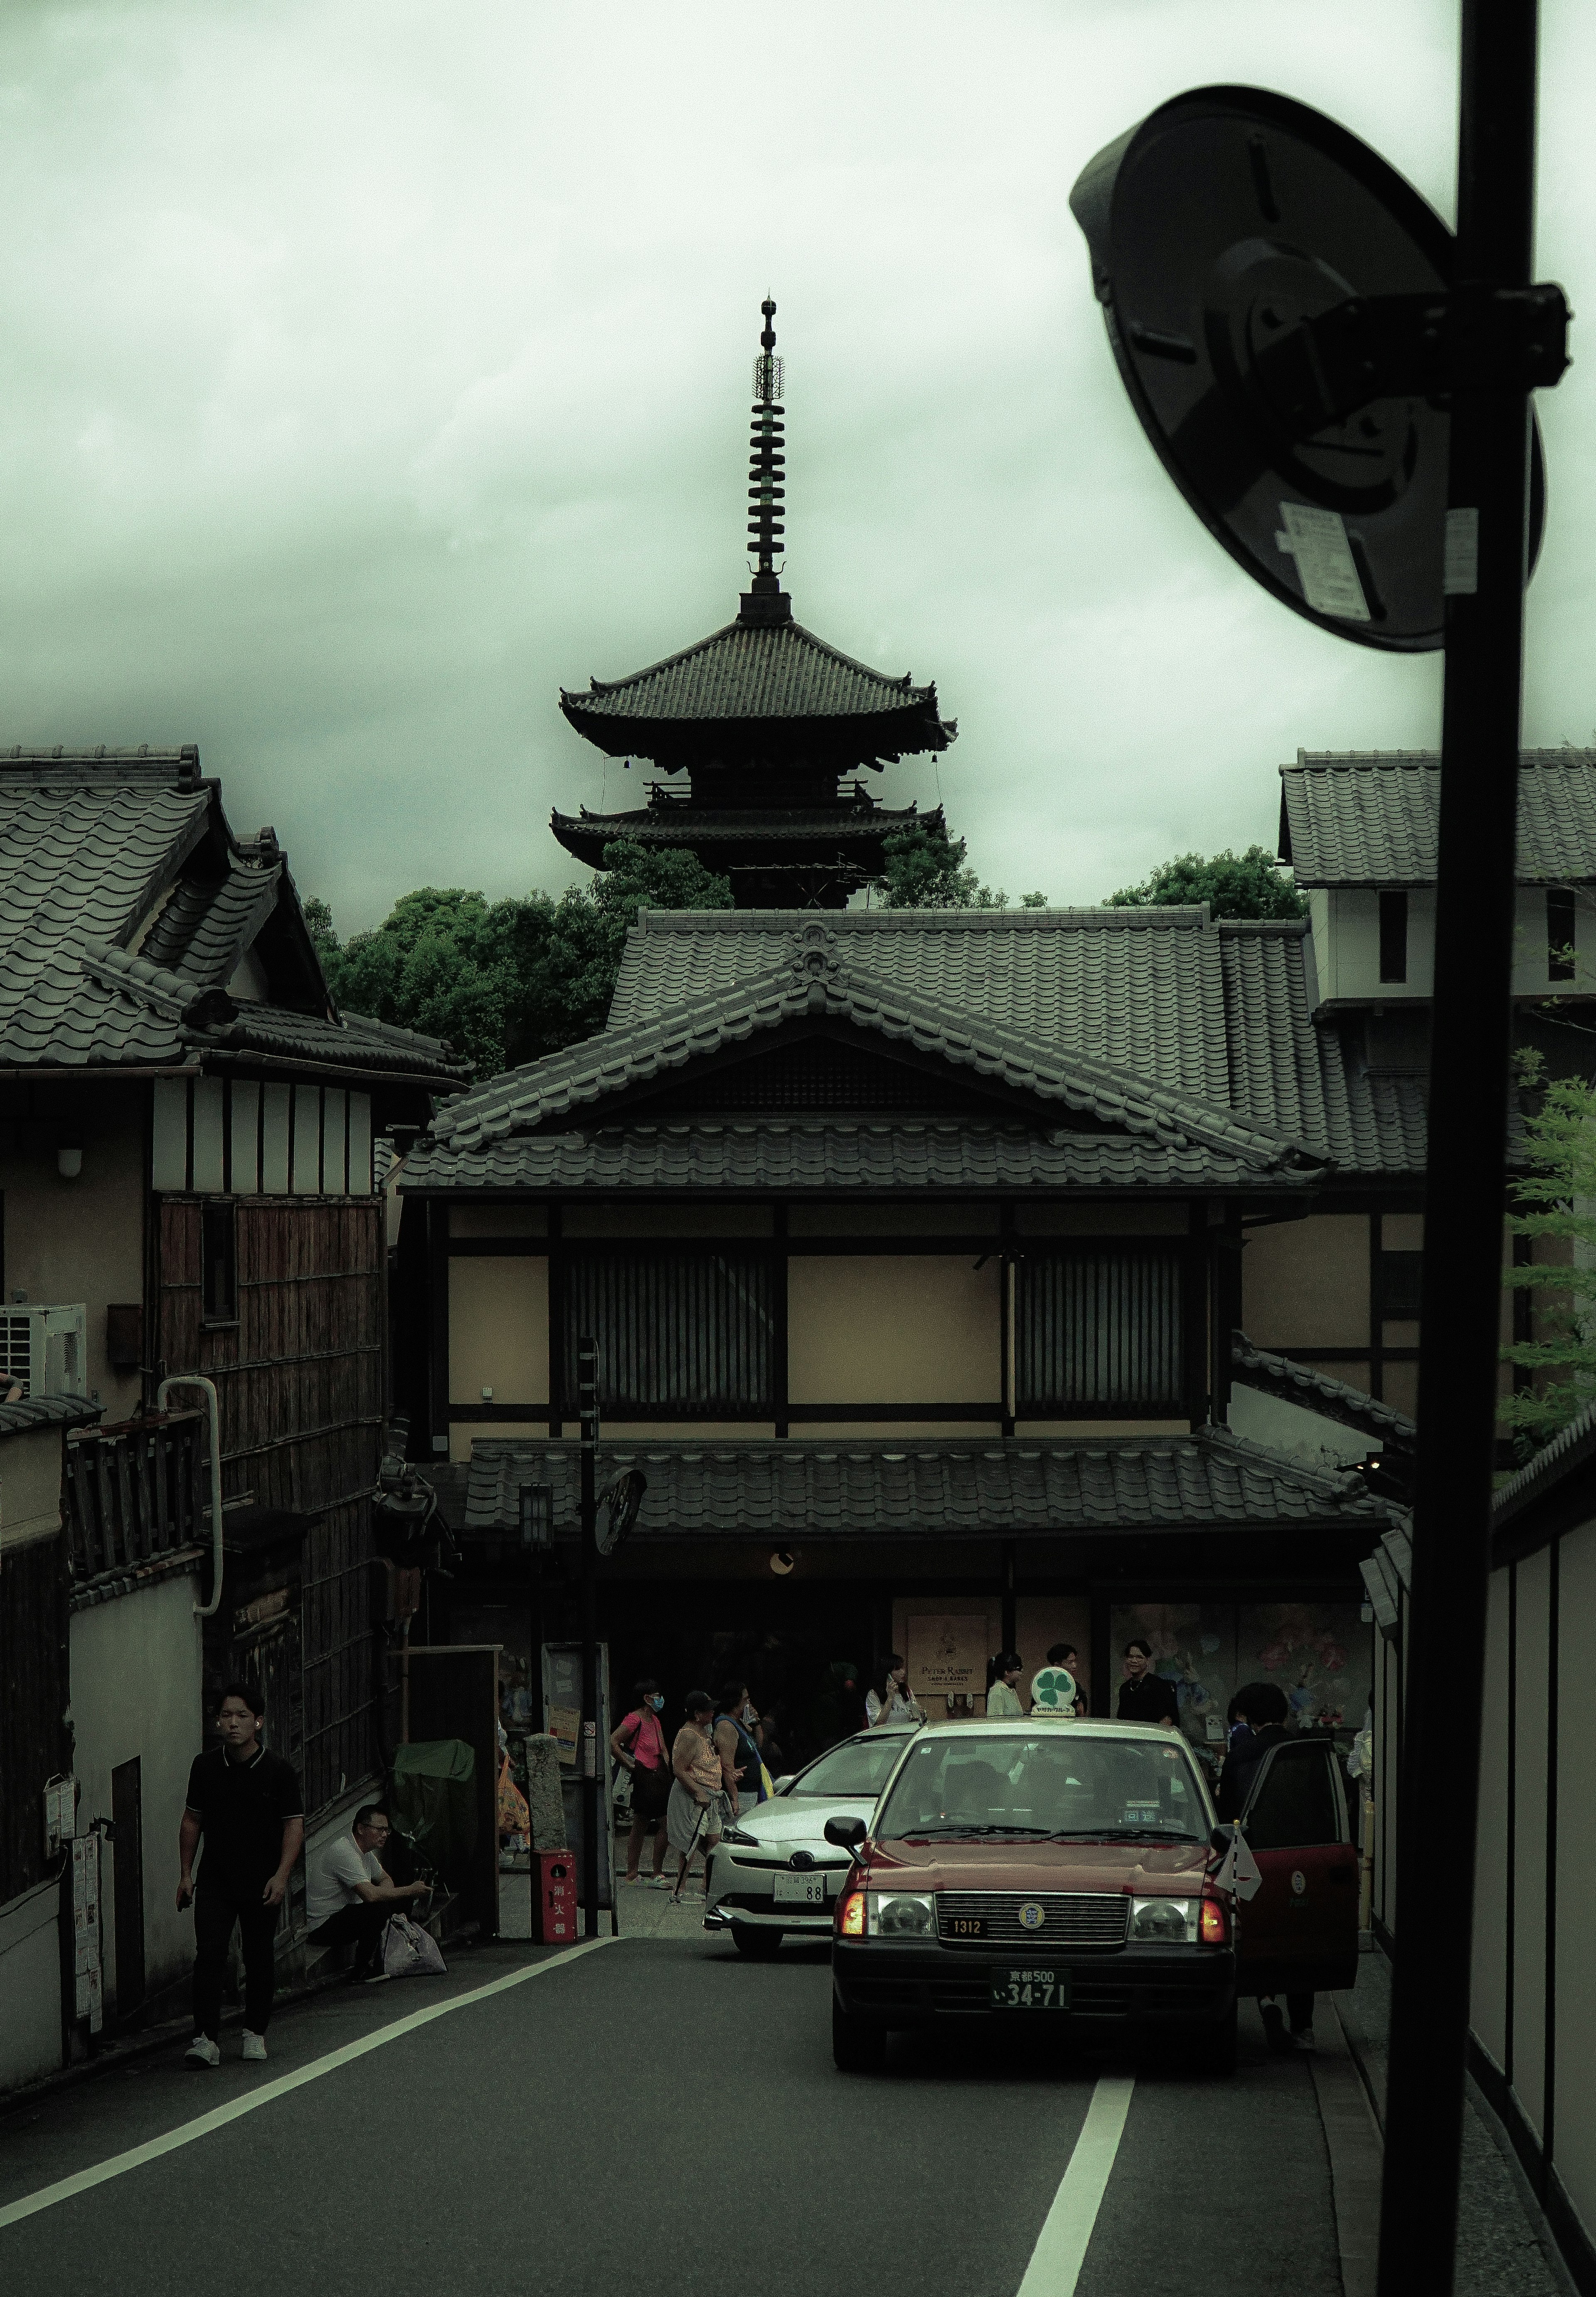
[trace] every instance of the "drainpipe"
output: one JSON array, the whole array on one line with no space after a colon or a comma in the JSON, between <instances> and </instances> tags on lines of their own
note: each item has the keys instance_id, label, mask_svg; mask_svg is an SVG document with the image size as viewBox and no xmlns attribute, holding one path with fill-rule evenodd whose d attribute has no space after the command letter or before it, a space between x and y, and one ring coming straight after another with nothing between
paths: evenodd
<instances>
[{"instance_id":1,"label":"drainpipe","mask_svg":"<svg viewBox=\"0 0 1596 2297\"><path fill-rule=\"evenodd\" d=\"M156 1391L156 1410L163 1409L169 1392L177 1387L197 1387L204 1391L208 1400L210 1437L210 1506L212 1534L212 1596L208 1603L193 1605L193 1616L206 1619L215 1615L220 1604L223 1583L223 1513L218 1399L216 1386L210 1379L196 1375L178 1375L161 1379Z\"/></svg>"}]
</instances>

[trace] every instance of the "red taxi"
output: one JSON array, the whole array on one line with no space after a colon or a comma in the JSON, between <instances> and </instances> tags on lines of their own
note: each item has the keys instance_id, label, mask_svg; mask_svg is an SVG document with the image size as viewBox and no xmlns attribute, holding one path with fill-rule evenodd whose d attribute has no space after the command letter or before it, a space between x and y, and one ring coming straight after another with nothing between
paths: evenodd
<instances>
[{"instance_id":1,"label":"red taxi","mask_svg":"<svg viewBox=\"0 0 1596 2297\"><path fill-rule=\"evenodd\" d=\"M1195 2066L1221 2073L1234 2070L1237 1995L1350 1987L1357 1966L1356 1857L1348 1842L1345 1801L1332 1748L1320 1740L1291 1740L1270 1749L1255 1779L1242 1825L1262 1879L1255 1895L1241 1906L1217 1877L1230 1833L1218 1828L1205 1774L1182 1735L1157 1725L1044 1719L933 1725L910 1740L870 1819L834 1818L825 1832L853 1853L854 1869L836 1904L832 1951L834 2058L844 2071L881 2067L890 2030L1020 2017L1077 2037L1165 2034Z\"/></svg>"}]
</instances>

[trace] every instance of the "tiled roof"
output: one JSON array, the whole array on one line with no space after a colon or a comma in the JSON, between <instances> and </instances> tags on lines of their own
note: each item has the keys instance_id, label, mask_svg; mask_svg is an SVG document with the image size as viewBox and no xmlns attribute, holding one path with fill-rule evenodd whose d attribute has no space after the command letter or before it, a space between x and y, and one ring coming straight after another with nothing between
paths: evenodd
<instances>
[{"instance_id":1,"label":"tiled roof","mask_svg":"<svg viewBox=\"0 0 1596 2297\"><path fill-rule=\"evenodd\" d=\"M820 721L827 732L864 731L866 742L883 755L943 750L957 732L938 717L934 685L915 687L909 676L892 679L842 654L791 621L761 627L734 622L696 644L619 681L592 680L589 692L562 691L561 709L578 731L613 754L657 755L656 743L670 749L695 727Z\"/></svg>"},{"instance_id":2,"label":"tiled roof","mask_svg":"<svg viewBox=\"0 0 1596 2297\"><path fill-rule=\"evenodd\" d=\"M1279 850L1304 886L1424 885L1436 881L1441 763L1437 752L1345 753L1300 752L1296 764L1281 766L1282 799ZM1519 766L1518 874L1521 881L1578 882L1596 879L1596 749L1525 751Z\"/></svg>"},{"instance_id":3,"label":"tiled roof","mask_svg":"<svg viewBox=\"0 0 1596 2297\"><path fill-rule=\"evenodd\" d=\"M742 809L689 806L685 803L678 806L648 808L613 815L591 814L585 807L575 817L555 811L550 817L554 835L565 845L573 838L605 843L616 840L668 847L755 840L762 848L786 843L857 842L874 844L909 827L931 829L942 824L942 811L921 816L914 807L893 811L860 807Z\"/></svg>"},{"instance_id":4,"label":"tiled roof","mask_svg":"<svg viewBox=\"0 0 1596 2297\"><path fill-rule=\"evenodd\" d=\"M1382 1534L1379 1544L1360 1568L1378 1624L1387 1636L1394 1633L1400 1618L1400 1593L1411 1590L1412 1555L1409 1518L1405 1511L1393 1509L1393 1527Z\"/></svg>"},{"instance_id":5,"label":"tiled roof","mask_svg":"<svg viewBox=\"0 0 1596 2297\"><path fill-rule=\"evenodd\" d=\"M200 780L197 752L12 752L0 754L0 1065L62 1070L94 1066L196 1066L206 1051L259 1052L281 1058L457 1083L469 1073L431 1040L371 1024L229 998L226 991L243 951L284 901L301 944L298 962L312 993L320 980L275 837L241 845L226 825L215 784Z\"/></svg>"},{"instance_id":6,"label":"tiled roof","mask_svg":"<svg viewBox=\"0 0 1596 2297\"><path fill-rule=\"evenodd\" d=\"M638 1191L915 1192L972 1196L1014 1190L1165 1191L1304 1184L1312 1174L1298 1167L1262 1174L1255 1165L1195 1146L1177 1148L1145 1139L968 1123L820 1119L803 1121L654 1123L514 1135L468 1149L423 1139L406 1157L400 1191L429 1189Z\"/></svg>"},{"instance_id":7,"label":"tiled roof","mask_svg":"<svg viewBox=\"0 0 1596 2297\"><path fill-rule=\"evenodd\" d=\"M791 917L777 944L759 934L768 967L759 976L627 1028L611 1027L594 1039L493 1080L440 1111L433 1130L448 1147L470 1150L595 1107L611 1096L798 1019L834 1019L942 1059L953 1068L1099 1124L1176 1148L1197 1145L1264 1171L1289 1166L1301 1158L1300 1144L1271 1129L1238 1119L1222 1093L1211 1101L1105 1060L1065 1038L1035 1036L985 1013L886 985L877 973L851 965L858 942L820 923Z\"/></svg>"},{"instance_id":8,"label":"tiled roof","mask_svg":"<svg viewBox=\"0 0 1596 2297\"><path fill-rule=\"evenodd\" d=\"M1596 1457L1596 1403L1592 1403L1568 1421L1493 1495L1493 1510L1498 1525L1517 1515Z\"/></svg>"},{"instance_id":9,"label":"tiled roof","mask_svg":"<svg viewBox=\"0 0 1596 2297\"><path fill-rule=\"evenodd\" d=\"M0 1403L0 1438L52 1426L70 1428L99 1421L103 1408L77 1395L39 1393L12 1404Z\"/></svg>"},{"instance_id":10,"label":"tiled roof","mask_svg":"<svg viewBox=\"0 0 1596 2297\"><path fill-rule=\"evenodd\" d=\"M1394 1408L1311 1367L1255 1346L1243 1332L1232 1334L1231 1359L1233 1378L1241 1384L1314 1411L1327 1418L1378 1437L1394 1438L1411 1445L1417 1437L1417 1423Z\"/></svg>"},{"instance_id":11,"label":"tiled roof","mask_svg":"<svg viewBox=\"0 0 1596 2297\"><path fill-rule=\"evenodd\" d=\"M625 1469L639 1468L649 1484L635 1536L643 1540L721 1535L804 1540L1303 1526L1336 1520L1386 1519L1357 1478L1311 1470L1213 1427L1188 1437L1001 1443L830 1442L648 1443L600 1445L599 1487ZM465 1519L467 1530L510 1532L519 1525L519 1488L524 1482L551 1485L556 1536L574 1535L580 1445L478 1437L473 1445Z\"/></svg>"}]
</instances>

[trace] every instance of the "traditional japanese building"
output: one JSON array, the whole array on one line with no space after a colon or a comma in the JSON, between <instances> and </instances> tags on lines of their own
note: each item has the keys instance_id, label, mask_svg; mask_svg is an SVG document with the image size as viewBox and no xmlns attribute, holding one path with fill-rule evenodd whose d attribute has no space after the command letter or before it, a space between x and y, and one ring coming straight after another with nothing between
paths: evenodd
<instances>
[{"instance_id":1,"label":"traditional japanese building","mask_svg":"<svg viewBox=\"0 0 1596 2297\"><path fill-rule=\"evenodd\" d=\"M611 841L691 850L706 868L729 877L737 908L837 909L884 868L886 838L910 827L942 830L942 812L884 809L860 778L906 755L944 751L958 728L939 716L935 687L882 673L842 654L798 623L775 564L784 545L783 361L775 355L774 303L768 299L753 381L749 531L758 564L735 620L691 646L632 675L562 695L562 711L574 729L609 757L650 760L663 778L651 784L646 807L618 813L552 814L553 834L572 854L597 869Z\"/></svg>"}]
</instances>

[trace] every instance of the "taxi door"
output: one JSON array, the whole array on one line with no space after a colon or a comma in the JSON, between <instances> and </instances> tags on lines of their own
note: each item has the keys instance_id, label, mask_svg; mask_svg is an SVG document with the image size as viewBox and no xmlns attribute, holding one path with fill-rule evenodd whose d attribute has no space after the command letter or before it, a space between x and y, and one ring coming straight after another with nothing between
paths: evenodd
<instances>
[{"instance_id":1,"label":"taxi door","mask_svg":"<svg viewBox=\"0 0 1596 2297\"><path fill-rule=\"evenodd\" d=\"M1345 1989L1355 1984L1358 1952L1358 1857L1349 1839L1346 1798L1332 1742L1301 1738L1271 1747L1260 1766L1241 1815L1242 1831L1262 1875L1261 1886L1238 1911L1238 1988L1247 1994Z\"/></svg>"}]
</instances>

